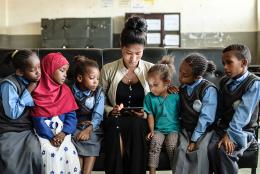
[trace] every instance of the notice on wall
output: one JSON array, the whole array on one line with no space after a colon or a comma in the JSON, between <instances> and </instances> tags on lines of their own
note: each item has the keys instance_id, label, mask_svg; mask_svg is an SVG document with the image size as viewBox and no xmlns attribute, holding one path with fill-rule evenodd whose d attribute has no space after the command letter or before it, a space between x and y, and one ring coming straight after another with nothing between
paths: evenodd
<instances>
[{"instance_id":1,"label":"notice on wall","mask_svg":"<svg viewBox=\"0 0 260 174\"><path fill-rule=\"evenodd\" d=\"M144 0L132 0L132 8L135 12L136 11L140 12L145 11L145 7Z\"/></svg>"},{"instance_id":2,"label":"notice on wall","mask_svg":"<svg viewBox=\"0 0 260 174\"><path fill-rule=\"evenodd\" d=\"M130 6L131 2L130 4L131 0L119 0L119 7L123 8L127 8L130 7Z\"/></svg>"},{"instance_id":3,"label":"notice on wall","mask_svg":"<svg viewBox=\"0 0 260 174\"><path fill-rule=\"evenodd\" d=\"M156 0L144 0L145 3L149 5L154 5Z\"/></svg>"},{"instance_id":4,"label":"notice on wall","mask_svg":"<svg viewBox=\"0 0 260 174\"><path fill-rule=\"evenodd\" d=\"M147 44L160 44L160 40L161 36L160 33L148 33L147 36Z\"/></svg>"},{"instance_id":5,"label":"notice on wall","mask_svg":"<svg viewBox=\"0 0 260 174\"><path fill-rule=\"evenodd\" d=\"M180 39L179 35L173 35L167 34L169 35L165 35L164 42L165 45L168 46L179 46L179 41Z\"/></svg>"},{"instance_id":6,"label":"notice on wall","mask_svg":"<svg viewBox=\"0 0 260 174\"><path fill-rule=\"evenodd\" d=\"M161 30L161 20L159 19L146 19L146 21L148 26L147 30L148 28L148 32L149 31Z\"/></svg>"},{"instance_id":7,"label":"notice on wall","mask_svg":"<svg viewBox=\"0 0 260 174\"><path fill-rule=\"evenodd\" d=\"M107 8L114 6L113 5L113 0L101 0L102 7Z\"/></svg>"},{"instance_id":8,"label":"notice on wall","mask_svg":"<svg viewBox=\"0 0 260 174\"><path fill-rule=\"evenodd\" d=\"M179 15L175 14L177 15L164 15L164 30L167 31L178 31L180 27L179 26Z\"/></svg>"}]
</instances>

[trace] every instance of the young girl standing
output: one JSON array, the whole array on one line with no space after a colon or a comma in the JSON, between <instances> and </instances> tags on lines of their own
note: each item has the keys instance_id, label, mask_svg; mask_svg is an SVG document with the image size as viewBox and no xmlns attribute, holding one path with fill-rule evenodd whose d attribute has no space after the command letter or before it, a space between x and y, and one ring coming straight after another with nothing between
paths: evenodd
<instances>
[{"instance_id":1,"label":"young girl standing","mask_svg":"<svg viewBox=\"0 0 260 174\"><path fill-rule=\"evenodd\" d=\"M194 53L187 56L182 62L180 66L179 75L179 80L181 84L180 90L181 112L180 116L181 120L181 131L179 135L179 144L176 150L176 154L174 157L173 173L184 174L207 174L209 171L209 164L208 160L207 147L212 134L211 127L215 120L215 116L217 105L217 90L214 84L202 78L203 74L207 71L214 70L212 63L207 61L205 57L196 53Z\"/></svg>"},{"instance_id":2,"label":"young girl standing","mask_svg":"<svg viewBox=\"0 0 260 174\"><path fill-rule=\"evenodd\" d=\"M33 98L36 106L34 107L32 112L34 125L36 131L40 139L42 156L45 172L46 174L55 173L80 173L80 166L78 156L75 148L71 141L71 135L76 129L76 124L77 122L75 110L78 108L74 98L68 86L64 84L69 66L69 63L63 55L59 53L51 53L42 58L42 77L38 85L33 94Z\"/></svg>"},{"instance_id":3,"label":"young girl standing","mask_svg":"<svg viewBox=\"0 0 260 174\"><path fill-rule=\"evenodd\" d=\"M173 64L170 57L163 57L160 63L161 64L157 64L150 68L147 79L151 91L146 95L144 101L144 110L148 115L147 119L148 121L149 130L148 137L151 141L150 145L149 154L148 165L150 169L150 174L155 174L159 163L159 158L163 142L165 143L168 156L172 167L174 150L176 146L178 138L178 133L180 128L179 117L179 95L174 93L170 94L168 92L168 88L171 82L173 76L174 70Z\"/></svg>"},{"instance_id":4,"label":"young girl standing","mask_svg":"<svg viewBox=\"0 0 260 174\"><path fill-rule=\"evenodd\" d=\"M103 119L104 107L104 94L101 87L98 86L99 82L99 77L100 73L98 64L94 61L87 58L83 56L76 56L75 59L75 70L74 68L75 76L75 82L72 87L72 91L77 102L79 107L77 111L78 124L76 133L74 134L73 141L76 148L80 157L81 167L83 174L90 174L93 168L95 162L96 156L99 156L100 149L102 137L103 133L100 127L100 124Z\"/></svg>"},{"instance_id":5,"label":"young girl standing","mask_svg":"<svg viewBox=\"0 0 260 174\"><path fill-rule=\"evenodd\" d=\"M1 98L0 111L0 171L4 174L14 174L18 173L25 174L41 173L42 169L42 163L40 149L38 140L33 131L32 124L30 117L29 110L34 104L31 94L34 90L41 76L40 61L36 53L29 50L16 50L8 55L3 62L6 67L11 63L16 72L0 81L0 87L1 89L0 94Z\"/></svg>"}]
</instances>

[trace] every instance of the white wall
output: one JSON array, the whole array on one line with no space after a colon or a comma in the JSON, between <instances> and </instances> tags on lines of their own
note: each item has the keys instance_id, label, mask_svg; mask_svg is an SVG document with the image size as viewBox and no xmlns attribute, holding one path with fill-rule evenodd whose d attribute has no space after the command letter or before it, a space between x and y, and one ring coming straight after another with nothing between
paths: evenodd
<instances>
[{"instance_id":1,"label":"white wall","mask_svg":"<svg viewBox=\"0 0 260 174\"><path fill-rule=\"evenodd\" d=\"M0 34L7 34L7 30L6 30L8 25L7 20L8 16L7 18L7 13L6 8L7 10L6 4L7 6L7 0L0 0Z\"/></svg>"},{"instance_id":2,"label":"white wall","mask_svg":"<svg viewBox=\"0 0 260 174\"><path fill-rule=\"evenodd\" d=\"M121 0L110 0L112 4L111 7L104 7L104 1L110 1L108 0L29 0L0 0L0 34L21 35L39 35L41 31L40 23L42 18L53 18L76 17L113 17L114 21L114 33L120 33L123 25L124 15L127 12L133 12L138 11L130 5L137 1L142 2L147 2L147 0L129 0L129 5L125 7L120 6ZM257 18L257 0L178 0L153 0L153 3L145 3L145 7L142 12L181 12L181 29L183 33L192 32L244 32L257 31Z\"/></svg>"},{"instance_id":3,"label":"white wall","mask_svg":"<svg viewBox=\"0 0 260 174\"><path fill-rule=\"evenodd\" d=\"M256 18L257 22L257 31L260 31L260 1L258 0L257 0L256 5L257 3L257 13L256 11L257 18L256 16L257 20Z\"/></svg>"},{"instance_id":4,"label":"white wall","mask_svg":"<svg viewBox=\"0 0 260 174\"><path fill-rule=\"evenodd\" d=\"M193 31L191 32L219 32L217 31L224 32L235 32L252 31L256 31L256 0L220 0L216 1L212 0L201 0L199 4L194 1L190 1L191 6L187 6L187 0L186 1L186 5L184 5L183 14L184 21L186 21L184 29L184 32L190 32L190 27Z\"/></svg>"}]
</instances>

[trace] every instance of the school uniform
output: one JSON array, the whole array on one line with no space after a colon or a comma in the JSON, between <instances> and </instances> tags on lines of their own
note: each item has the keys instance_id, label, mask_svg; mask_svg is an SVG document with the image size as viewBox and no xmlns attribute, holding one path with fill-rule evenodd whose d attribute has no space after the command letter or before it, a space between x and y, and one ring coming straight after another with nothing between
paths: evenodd
<instances>
[{"instance_id":1,"label":"school uniform","mask_svg":"<svg viewBox=\"0 0 260 174\"><path fill-rule=\"evenodd\" d=\"M217 107L217 90L214 84L204 79L200 78L190 85L182 85L180 89L181 111L181 131L179 135L179 144L176 150L174 158L173 173L182 174L207 174L209 170L209 165L208 161L207 148L209 142L212 134L211 127L215 120L215 115ZM188 146L190 142L195 142L199 147L195 150L191 152L186 151Z\"/></svg>"},{"instance_id":2,"label":"school uniform","mask_svg":"<svg viewBox=\"0 0 260 174\"><path fill-rule=\"evenodd\" d=\"M78 125L83 122L86 121L90 121L93 127L93 129L91 135L89 139L84 141L78 141L76 140L76 136L79 132L83 130L85 128L78 127L73 137L73 142L78 152L78 155L81 156L85 157L92 156L99 156L99 154L101 146L101 142L103 138L103 132L101 127L100 126L102 119L103 121L104 105L104 95L101 87L99 87L93 92L89 90L84 91L80 90L75 84L72 87L72 91L79 107L77 111Z\"/></svg>"},{"instance_id":3,"label":"school uniform","mask_svg":"<svg viewBox=\"0 0 260 174\"><path fill-rule=\"evenodd\" d=\"M1 98L0 111L0 169L1 173L6 174L17 174L15 173L28 174L41 173L42 169L43 169L39 142L33 130L32 125L31 117L29 114L30 107L34 105L32 98L26 87L30 83L22 77L17 76L13 74L7 77L0 82L0 87L1 89L0 94Z\"/></svg>"},{"instance_id":4,"label":"school uniform","mask_svg":"<svg viewBox=\"0 0 260 174\"><path fill-rule=\"evenodd\" d=\"M80 167L78 161L78 155L75 147L71 141L71 134L75 133L77 120L75 111L67 113L58 116L46 117L34 116L33 119L34 126L38 136L41 146L41 151L45 173L52 173L50 172L59 173L65 173L69 171L72 173L80 173ZM54 147L50 142L57 133L63 131L66 135L60 147Z\"/></svg>"},{"instance_id":5,"label":"school uniform","mask_svg":"<svg viewBox=\"0 0 260 174\"><path fill-rule=\"evenodd\" d=\"M65 57L63 57L61 53L50 53L43 58L41 62L42 75L38 85L34 91L32 96L35 104L31 114L33 118L34 126L39 138L41 145L41 151L43 162L44 168L44 172L47 174L62 173L79 174L81 171L78 155L76 149L71 140L71 136L76 129L77 121L75 110L79 109L75 100L73 95L69 87L65 84L59 84L54 81L53 77L55 72L63 66L69 64ZM60 132L62 132L66 135L61 143L59 147L53 146L50 141Z\"/></svg>"},{"instance_id":6,"label":"school uniform","mask_svg":"<svg viewBox=\"0 0 260 174\"><path fill-rule=\"evenodd\" d=\"M218 174L219 173L223 174L232 173L238 173L238 167L237 162L240 156L242 156L244 151L249 147L252 142L256 141L254 135L254 130L252 126L256 123L258 116L258 105L260 97L260 82L259 78L253 74L246 71L242 76L236 79L232 79L225 76L220 82L220 119L216 131L213 136L210 143L208 148L210 160L213 172ZM223 144L219 150L217 147L217 145L222 138L225 133L227 133L232 142L235 144L235 150L230 156L226 153Z\"/></svg>"}]
</instances>

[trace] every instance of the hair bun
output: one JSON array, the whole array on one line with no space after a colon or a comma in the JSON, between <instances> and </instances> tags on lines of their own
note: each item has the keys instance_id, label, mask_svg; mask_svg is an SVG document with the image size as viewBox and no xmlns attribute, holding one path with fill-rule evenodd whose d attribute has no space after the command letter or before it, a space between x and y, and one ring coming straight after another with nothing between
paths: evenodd
<instances>
[{"instance_id":1,"label":"hair bun","mask_svg":"<svg viewBox=\"0 0 260 174\"><path fill-rule=\"evenodd\" d=\"M208 61L207 70L205 71L209 72L213 72L216 71L216 66L214 62L212 61Z\"/></svg>"},{"instance_id":2,"label":"hair bun","mask_svg":"<svg viewBox=\"0 0 260 174\"><path fill-rule=\"evenodd\" d=\"M125 24L125 29L126 29L142 32L147 32L147 24L145 19L138 16L134 16L129 18L128 18L127 22Z\"/></svg>"},{"instance_id":3,"label":"hair bun","mask_svg":"<svg viewBox=\"0 0 260 174\"><path fill-rule=\"evenodd\" d=\"M81 55L78 55L73 58L75 64L76 63L84 63L85 62L87 58L86 57Z\"/></svg>"}]
</instances>

